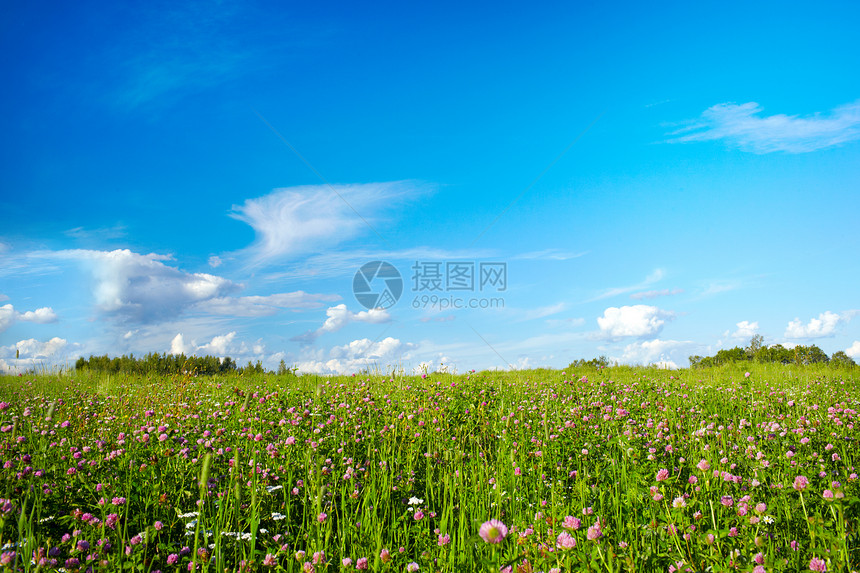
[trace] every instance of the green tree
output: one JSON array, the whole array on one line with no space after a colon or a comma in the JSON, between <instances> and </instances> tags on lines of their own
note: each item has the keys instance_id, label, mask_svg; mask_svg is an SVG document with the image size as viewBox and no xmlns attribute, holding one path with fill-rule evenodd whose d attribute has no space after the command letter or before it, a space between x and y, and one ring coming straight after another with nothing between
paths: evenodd
<instances>
[{"instance_id":1,"label":"green tree","mask_svg":"<svg viewBox=\"0 0 860 573\"><path fill-rule=\"evenodd\" d=\"M856 364L854 360L843 351L837 351L832 355L830 359L830 363L833 364L848 366L855 366Z\"/></svg>"},{"instance_id":2,"label":"green tree","mask_svg":"<svg viewBox=\"0 0 860 573\"><path fill-rule=\"evenodd\" d=\"M765 348L764 341L764 337L759 334L755 334L751 339L746 349L746 353L750 359L754 359L759 352L760 352L762 348Z\"/></svg>"}]
</instances>

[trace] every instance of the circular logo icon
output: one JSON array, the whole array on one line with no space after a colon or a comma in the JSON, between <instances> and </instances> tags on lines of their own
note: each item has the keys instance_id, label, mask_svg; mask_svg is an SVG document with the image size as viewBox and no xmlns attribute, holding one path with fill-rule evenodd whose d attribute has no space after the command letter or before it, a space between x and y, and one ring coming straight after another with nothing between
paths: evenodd
<instances>
[{"instance_id":1,"label":"circular logo icon","mask_svg":"<svg viewBox=\"0 0 860 573\"><path fill-rule=\"evenodd\" d=\"M398 301L403 291L403 280L398 270L388 262L380 261L374 261L365 264L356 272L353 283L353 292L357 301L367 309L388 309Z\"/></svg>"}]
</instances>

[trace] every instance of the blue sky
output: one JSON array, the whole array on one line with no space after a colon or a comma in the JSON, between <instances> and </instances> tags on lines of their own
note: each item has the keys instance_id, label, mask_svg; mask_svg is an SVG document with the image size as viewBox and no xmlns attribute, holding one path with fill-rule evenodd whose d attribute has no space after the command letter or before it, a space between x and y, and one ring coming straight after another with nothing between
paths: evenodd
<instances>
[{"instance_id":1,"label":"blue sky","mask_svg":"<svg viewBox=\"0 0 860 573\"><path fill-rule=\"evenodd\" d=\"M68 363L80 355L167 352L226 355L275 368L281 359L305 372L350 372L369 369L563 367L575 359L604 355L623 363L687 366L687 357L747 343L757 333L769 344L817 344L829 354L842 349L860 360L860 318L857 215L860 207L860 61L854 26L860 9L852 3L616 3L472 4L344 3L157 3L10 4L0 22L4 77L0 187L0 369ZM366 309L353 294L354 277L363 264L386 260L402 275L402 294L394 306ZM414 288L434 265L450 273L474 271L473 291L452 276ZM480 264L505 264L506 282L480 285ZM442 299L478 308L440 308ZM381 294L387 283L377 278L367 286Z\"/></svg>"}]
</instances>

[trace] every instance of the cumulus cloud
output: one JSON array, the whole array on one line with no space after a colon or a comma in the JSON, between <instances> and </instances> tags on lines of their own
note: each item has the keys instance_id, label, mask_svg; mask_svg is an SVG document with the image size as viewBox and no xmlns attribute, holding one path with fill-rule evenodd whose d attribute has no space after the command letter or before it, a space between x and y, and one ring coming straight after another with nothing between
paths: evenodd
<instances>
[{"instance_id":1,"label":"cumulus cloud","mask_svg":"<svg viewBox=\"0 0 860 573\"><path fill-rule=\"evenodd\" d=\"M64 349L68 344L67 340L58 337L54 337L47 341L43 342L34 339L30 339L19 341L15 346L21 357L46 358L54 356Z\"/></svg>"},{"instance_id":2,"label":"cumulus cloud","mask_svg":"<svg viewBox=\"0 0 860 573\"><path fill-rule=\"evenodd\" d=\"M736 323L737 329L731 336L734 338L743 339L747 339L752 337L757 334L759 327L759 323L757 322L743 321Z\"/></svg>"},{"instance_id":3,"label":"cumulus cloud","mask_svg":"<svg viewBox=\"0 0 860 573\"><path fill-rule=\"evenodd\" d=\"M373 233L377 214L408 196L423 192L426 186L410 181L328 186L324 185L304 186L278 189L263 197L246 200L243 205L234 205L230 216L251 226L256 233L256 240L246 251L247 257L257 264L290 258L319 251L364 234Z\"/></svg>"},{"instance_id":4,"label":"cumulus cloud","mask_svg":"<svg viewBox=\"0 0 860 573\"><path fill-rule=\"evenodd\" d=\"M10 327L17 321L23 321L44 324L56 322L58 318L56 314L51 307L47 307L39 308L34 311L19 312L15 310L13 304L7 304L0 307L0 332L2 332Z\"/></svg>"},{"instance_id":5,"label":"cumulus cloud","mask_svg":"<svg viewBox=\"0 0 860 573\"><path fill-rule=\"evenodd\" d=\"M837 314L830 311L827 311L812 319L805 326L799 318L789 322L784 335L787 338L797 339L812 338L819 338L833 336L837 327L843 319Z\"/></svg>"},{"instance_id":6,"label":"cumulus cloud","mask_svg":"<svg viewBox=\"0 0 860 573\"><path fill-rule=\"evenodd\" d=\"M45 341L31 339L21 340L14 344L6 346L0 346L0 372L9 373L13 372L55 367L68 358L76 357L81 348L80 344L70 344L66 339L55 337Z\"/></svg>"},{"instance_id":7,"label":"cumulus cloud","mask_svg":"<svg viewBox=\"0 0 860 573\"><path fill-rule=\"evenodd\" d=\"M18 320L32 322L40 324L44 324L56 322L58 318L56 314L51 307L43 307L33 311L28 311L18 314Z\"/></svg>"},{"instance_id":8,"label":"cumulus cloud","mask_svg":"<svg viewBox=\"0 0 860 573\"><path fill-rule=\"evenodd\" d=\"M846 354L856 360L860 360L860 341L854 341L852 345L844 351Z\"/></svg>"},{"instance_id":9,"label":"cumulus cloud","mask_svg":"<svg viewBox=\"0 0 860 573\"><path fill-rule=\"evenodd\" d=\"M198 352L209 355L222 356L226 355L237 333L235 331L224 335L215 336L210 342L200 346L197 350Z\"/></svg>"},{"instance_id":10,"label":"cumulus cloud","mask_svg":"<svg viewBox=\"0 0 860 573\"><path fill-rule=\"evenodd\" d=\"M230 354L243 354L247 352L247 347L243 344L234 343L237 333L235 331L222 335L216 335L209 342L198 345L194 341L187 343L182 333L178 333L171 341L169 354L177 355L184 354L188 356L195 355L226 356ZM262 346L255 346L254 351L257 355L263 351Z\"/></svg>"},{"instance_id":11,"label":"cumulus cloud","mask_svg":"<svg viewBox=\"0 0 860 573\"><path fill-rule=\"evenodd\" d=\"M332 373L341 374L355 373L362 370L387 369L394 366L399 366L403 361L411 359L411 352L417 348L417 344L403 342L390 336L380 341L376 342L366 338L353 341L343 346L335 346L328 352L328 356L313 360L299 361L298 366L299 372L308 373L328 374Z\"/></svg>"},{"instance_id":12,"label":"cumulus cloud","mask_svg":"<svg viewBox=\"0 0 860 573\"><path fill-rule=\"evenodd\" d=\"M780 114L768 116L761 116L763 109L756 101L742 104L724 103L712 106L703 112L700 118L672 134L678 136L668 141L672 143L683 143L713 140L724 140L730 145L745 151L761 154L780 151L791 153L804 153L835 146L860 138L860 101L838 106L828 114L817 113L811 116L803 117Z\"/></svg>"},{"instance_id":13,"label":"cumulus cloud","mask_svg":"<svg viewBox=\"0 0 860 573\"><path fill-rule=\"evenodd\" d=\"M661 331L666 321L674 318L674 313L660 309L657 307L645 305L632 305L634 306L610 307L604 310L604 316L596 318L602 335L612 338L628 337L632 336L643 338L655 336Z\"/></svg>"},{"instance_id":14,"label":"cumulus cloud","mask_svg":"<svg viewBox=\"0 0 860 573\"><path fill-rule=\"evenodd\" d=\"M11 304L7 304L0 307L0 332L2 332L9 328L15 322L16 316L13 305Z\"/></svg>"},{"instance_id":15,"label":"cumulus cloud","mask_svg":"<svg viewBox=\"0 0 860 573\"><path fill-rule=\"evenodd\" d=\"M387 310L379 308L362 311L356 313L349 310L345 304L341 304L328 308L326 312L327 317L324 323L315 331L310 331L295 337L292 340L307 343L312 342L322 334L335 332L340 330L349 324L355 322L361 322L371 324L382 324L390 321L391 317Z\"/></svg>"},{"instance_id":16,"label":"cumulus cloud","mask_svg":"<svg viewBox=\"0 0 860 573\"><path fill-rule=\"evenodd\" d=\"M192 354L194 349L192 345L185 343L184 338L182 333L179 333L172 339L170 347L169 354L176 355L180 355L184 354L187 355Z\"/></svg>"},{"instance_id":17,"label":"cumulus cloud","mask_svg":"<svg viewBox=\"0 0 860 573\"><path fill-rule=\"evenodd\" d=\"M155 322L176 316L195 304L237 291L242 287L227 279L206 273L188 273L164 263L171 257L157 254L137 254L125 248L112 251L76 250L59 251L46 256L70 259L82 264L89 269L95 281L94 294L98 308L104 313L135 322Z\"/></svg>"}]
</instances>

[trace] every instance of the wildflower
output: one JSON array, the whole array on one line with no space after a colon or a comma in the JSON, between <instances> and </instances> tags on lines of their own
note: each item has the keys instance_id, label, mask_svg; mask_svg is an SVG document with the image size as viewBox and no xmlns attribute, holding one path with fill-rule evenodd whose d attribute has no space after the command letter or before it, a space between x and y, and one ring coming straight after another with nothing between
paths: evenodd
<instances>
[{"instance_id":1,"label":"wildflower","mask_svg":"<svg viewBox=\"0 0 860 573\"><path fill-rule=\"evenodd\" d=\"M566 516L563 523L563 528L577 530L581 527L581 520L572 516Z\"/></svg>"},{"instance_id":2,"label":"wildflower","mask_svg":"<svg viewBox=\"0 0 860 573\"><path fill-rule=\"evenodd\" d=\"M709 463L704 459L702 459L696 466L700 471L704 472L710 469L711 467Z\"/></svg>"},{"instance_id":3,"label":"wildflower","mask_svg":"<svg viewBox=\"0 0 860 573\"><path fill-rule=\"evenodd\" d=\"M408 505L419 505L424 503L424 500L413 496L412 498L411 496L408 502Z\"/></svg>"},{"instance_id":4,"label":"wildflower","mask_svg":"<svg viewBox=\"0 0 860 573\"><path fill-rule=\"evenodd\" d=\"M155 521L153 525L154 529L157 531L161 531L163 528L163 523L159 521Z\"/></svg>"},{"instance_id":5,"label":"wildflower","mask_svg":"<svg viewBox=\"0 0 860 573\"><path fill-rule=\"evenodd\" d=\"M321 523L325 522L326 518L327 518L327 514L321 512L317 517L318 522Z\"/></svg>"},{"instance_id":6,"label":"wildflower","mask_svg":"<svg viewBox=\"0 0 860 573\"><path fill-rule=\"evenodd\" d=\"M686 502L682 496L678 496L680 497L676 497L673 501L673 507L676 508L681 508L686 507Z\"/></svg>"},{"instance_id":7,"label":"wildflower","mask_svg":"<svg viewBox=\"0 0 860 573\"><path fill-rule=\"evenodd\" d=\"M832 499L834 496L833 492L831 490L827 489L823 491L823 497L826 499Z\"/></svg>"},{"instance_id":8,"label":"wildflower","mask_svg":"<svg viewBox=\"0 0 860 573\"><path fill-rule=\"evenodd\" d=\"M588 528L587 533L587 539L591 541L596 541L602 536L602 532L598 523Z\"/></svg>"},{"instance_id":9,"label":"wildflower","mask_svg":"<svg viewBox=\"0 0 860 573\"><path fill-rule=\"evenodd\" d=\"M267 553L262 563L264 567L273 567L277 565L277 558L272 553Z\"/></svg>"},{"instance_id":10,"label":"wildflower","mask_svg":"<svg viewBox=\"0 0 860 573\"><path fill-rule=\"evenodd\" d=\"M668 470L664 468L659 470L656 475L656 480L659 481L665 481L669 476L670 475Z\"/></svg>"},{"instance_id":11,"label":"wildflower","mask_svg":"<svg viewBox=\"0 0 860 573\"><path fill-rule=\"evenodd\" d=\"M319 552L314 552L312 559L313 563L317 565L322 564L325 562L325 552L323 551L317 551Z\"/></svg>"},{"instance_id":12,"label":"wildflower","mask_svg":"<svg viewBox=\"0 0 860 573\"><path fill-rule=\"evenodd\" d=\"M383 563L385 563L389 562L392 558L390 553L388 549L382 549L380 554L380 558Z\"/></svg>"},{"instance_id":13,"label":"wildflower","mask_svg":"<svg viewBox=\"0 0 860 573\"><path fill-rule=\"evenodd\" d=\"M446 534L444 535L439 535L438 538L438 545L440 546L444 546L450 543L450 535Z\"/></svg>"},{"instance_id":14,"label":"wildflower","mask_svg":"<svg viewBox=\"0 0 860 573\"><path fill-rule=\"evenodd\" d=\"M348 557L346 557L342 559L342 566L345 568L351 568L353 564L353 560Z\"/></svg>"},{"instance_id":15,"label":"wildflower","mask_svg":"<svg viewBox=\"0 0 860 573\"><path fill-rule=\"evenodd\" d=\"M508 533L508 529L505 524L500 521L495 519L491 519L483 524L480 528L479 533L480 537L486 542L496 544L500 543Z\"/></svg>"},{"instance_id":16,"label":"wildflower","mask_svg":"<svg viewBox=\"0 0 860 573\"><path fill-rule=\"evenodd\" d=\"M813 557L809 564L809 569L813 571L827 571L826 562L818 557Z\"/></svg>"},{"instance_id":17,"label":"wildflower","mask_svg":"<svg viewBox=\"0 0 860 573\"><path fill-rule=\"evenodd\" d=\"M734 503L734 499L730 496L722 496L721 499L721 504L725 507L731 507Z\"/></svg>"},{"instance_id":18,"label":"wildflower","mask_svg":"<svg viewBox=\"0 0 860 573\"><path fill-rule=\"evenodd\" d=\"M414 520L418 521L422 519L424 517L424 513L420 510L419 510L414 513Z\"/></svg>"},{"instance_id":19,"label":"wildflower","mask_svg":"<svg viewBox=\"0 0 860 573\"><path fill-rule=\"evenodd\" d=\"M414 562L410 562L407 566L407 572L409 573L413 573L417 572L420 569L418 564Z\"/></svg>"},{"instance_id":20,"label":"wildflower","mask_svg":"<svg viewBox=\"0 0 860 573\"><path fill-rule=\"evenodd\" d=\"M367 570L369 565L368 559L365 557L360 557L357 561L356 568L359 570Z\"/></svg>"},{"instance_id":21,"label":"wildflower","mask_svg":"<svg viewBox=\"0 0 860 573\"><path fill-rule=\"evenodd\" d=\"M576 546L576 542L575 538L565 531L558 535L556 542L556 546L561 549L571 549Z\"/></svg>"},{"instance_id":22,"label":"wildflower","mask_svg":"<svg viewBox=\"0 0 860 573\"><path fill-rule=\"evenodd\" d=\"M167 560L167 564L169 565L173 565L177 563L179 559L179 557L176 553L172 553L168 555Z\"/></svg>"},{"instance_id":23,"label":"wildflower","mask_svg":"<svg viewBox=\"0 0 860 573\"><path fill-rule=\"evenodd\" d=\"M809 479L802 475L800 475L795 478L793 486L795 490L800 491L806 488L809 484Z\"/></svg>"}]
</instances>

